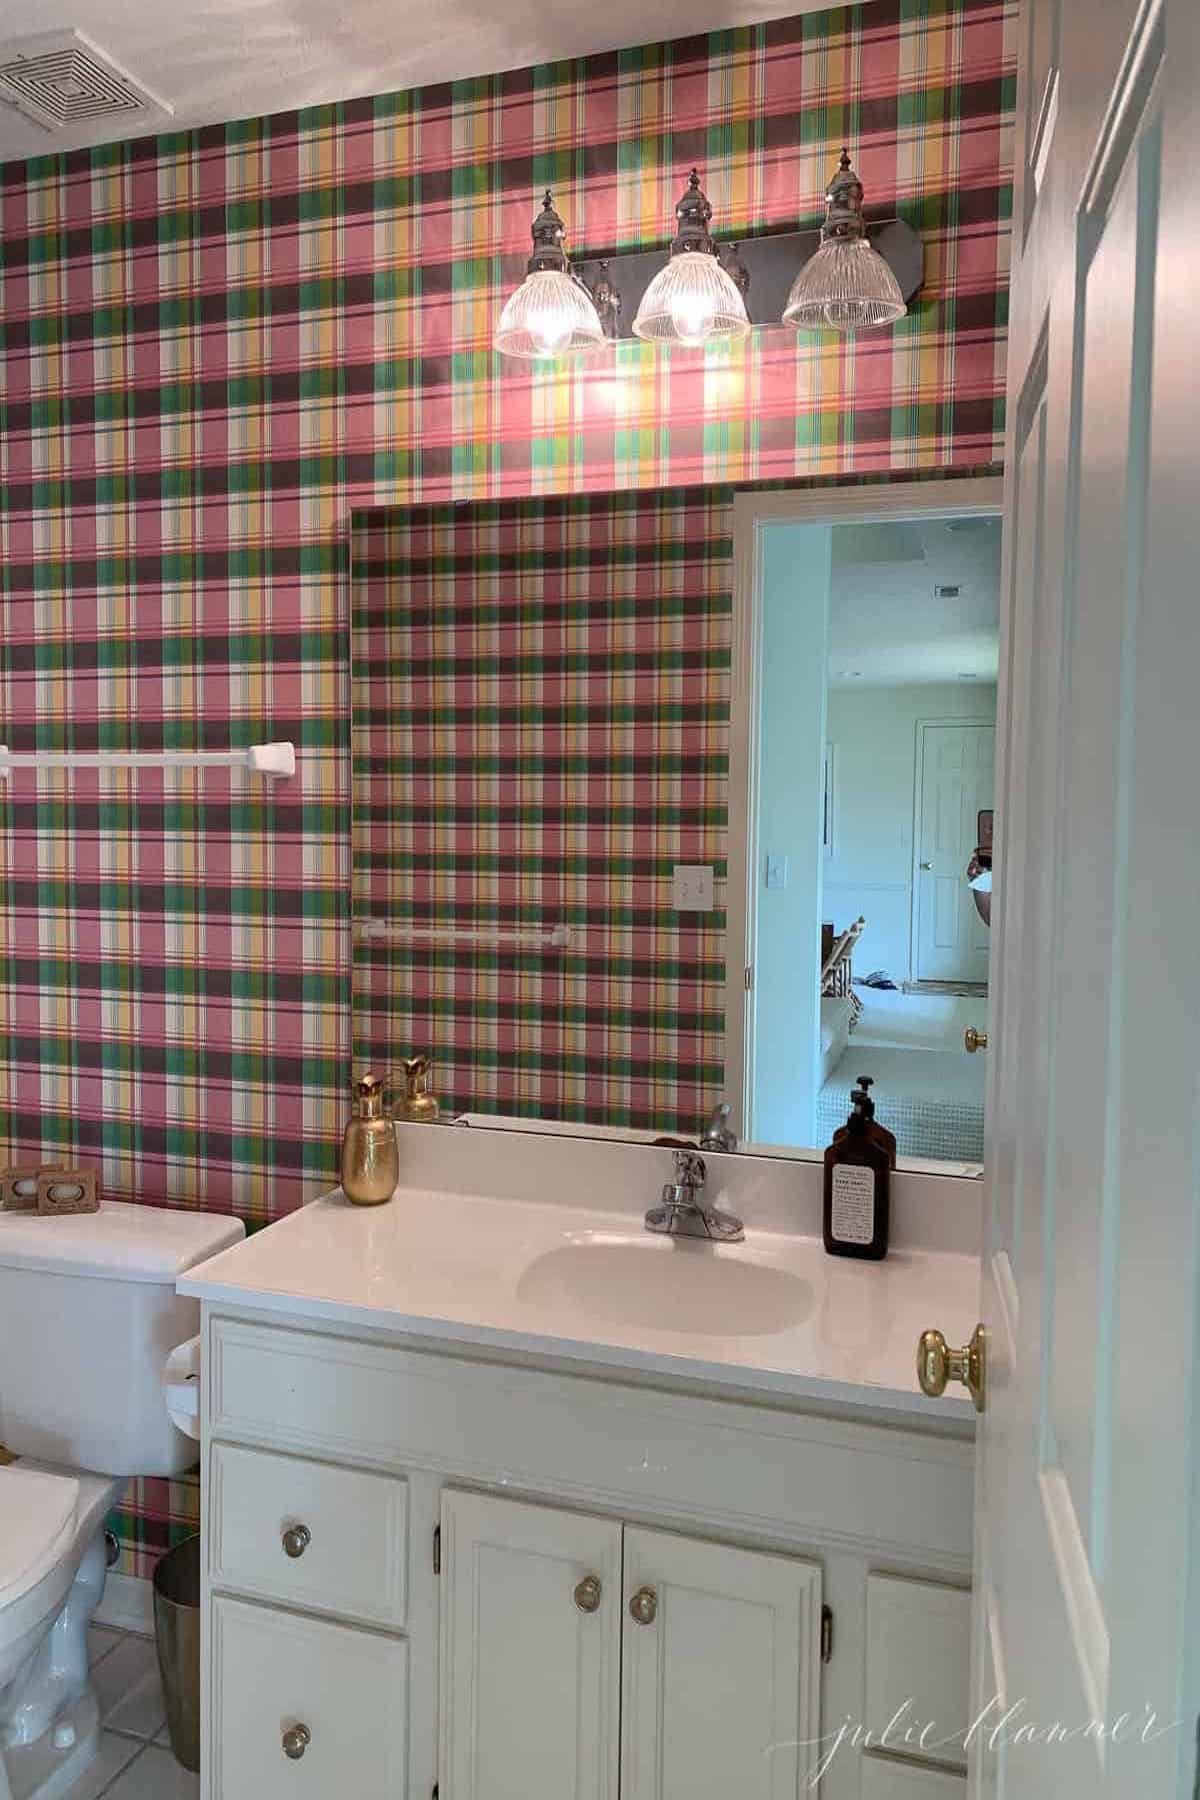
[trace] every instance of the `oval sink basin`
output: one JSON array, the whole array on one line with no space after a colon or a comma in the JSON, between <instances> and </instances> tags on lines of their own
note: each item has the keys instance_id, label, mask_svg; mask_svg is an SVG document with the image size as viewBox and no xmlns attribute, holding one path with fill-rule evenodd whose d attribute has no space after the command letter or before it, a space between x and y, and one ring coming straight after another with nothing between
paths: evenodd
<instances>
[{"instance_id":1,"label":"oval sink basin","mask_svg":"<svg viewBox=\"0 0 1200 1800\"><path fill-rule=\"evenodd\" d=\"M710 1337L778 1334L802 1322L813 1309L813 1293L807 1280L761 1260L740 1246L721 1250L700 1241L649 1236L635 1239L582 1238L546 1252L530 1264L517 1283L517 1299L538 1308L622 1326Z\"/></svg>"}]
</instances>

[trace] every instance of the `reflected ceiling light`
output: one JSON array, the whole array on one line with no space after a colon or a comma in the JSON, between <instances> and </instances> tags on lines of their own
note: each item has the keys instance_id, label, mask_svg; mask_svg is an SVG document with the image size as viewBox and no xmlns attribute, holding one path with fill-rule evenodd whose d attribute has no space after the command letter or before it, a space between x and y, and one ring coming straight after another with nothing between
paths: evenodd
<instances>
[{"instance_id":1,"label":"reflected ceiling light","mask_svg":"<svg viewBox=\"0 0 1200 1800\"><path fill-rule=\"evenodd\" d=\"M862 211L863 187L851 165L848 151L844 149L826 194L826 216L819 246L794 279L782 321L801 329L834 329L848 334L893 323L907 313L904 296L892 268L868 241Z\"/></svg>"},{"instance_id":2,"label":"reflected ceiling light","mask_svg":"<svg viewBox=\"0 0 1200 1800\"><path fill-rule=\"evenodd\" d=\"M742 282L749 283L743 264L736 256L731 270L724 266L708 228L712 217L712 205L701 189L698 170L693 167L686 191L674 209L678 226L667 265L654 277L644 295L633 322L632 331L642 339L692 347L744 337L750 330Z\"/></svg>"},{"instance_id":3,"label":"reflected ceiling light","mask_svg":"<svg viewBox=\"0 0 1200 1800\"><path fill-rule=\"evenodd\" d=\"M553 207L551 191L546 191L542 210L532 224L533 253L528 260L526 278L504 305L495 337L496 349L509 356L527 360L564 358L592 351L604 344L607 334L591 290L573 271L563 246L566 227ZM615 291L609 282L605 305L612 307ZM619 295L615 297L615 309L619 309Z\"/></svg>"}]
</instances>

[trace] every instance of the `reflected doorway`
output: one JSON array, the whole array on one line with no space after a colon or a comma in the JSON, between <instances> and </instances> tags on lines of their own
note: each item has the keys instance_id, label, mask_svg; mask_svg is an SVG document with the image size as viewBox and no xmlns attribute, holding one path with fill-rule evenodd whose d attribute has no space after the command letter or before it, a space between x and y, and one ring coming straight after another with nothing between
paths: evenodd
<instances>
[{"instance_id":1,"label":"reflected doorway","mask_svg":"<svg viewBox=\"0 0 1200 1800\"><path fill-rule=\"evenodd\" d=\"M744 931L743 1113L746 1137L757 1143L825 1145L847 1116L849 1091L860 1074L873 1078L878 1111L906 1160L976 1165L983 1161L986 1057L966 1052L966 1032L986 1033L1001 546L998 483L937 484L937 498L910 488L882 517L836 516L840 496L813 494L755 513L756 496L748 496L743 521L753 541L751 618L742 618L734 711L746 714L746 758L733 772L732 838L741 777L747 797L743 862L731 856L731 946ZM737 916L739 873L744 882L744 916ZM956 487L964 494L962 510L948 503Z\"/></svg>"}]
</instances>

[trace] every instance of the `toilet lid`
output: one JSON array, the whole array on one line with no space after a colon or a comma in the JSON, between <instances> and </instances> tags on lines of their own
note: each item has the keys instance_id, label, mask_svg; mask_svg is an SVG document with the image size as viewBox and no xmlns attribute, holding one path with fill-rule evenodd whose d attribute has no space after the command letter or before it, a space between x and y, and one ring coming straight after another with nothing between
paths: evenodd
<instances>
[{"instance_id":1,"label":"toilet lid","mask_svg":"<svg viewBox=\"0 0 1200 1800\"><path fill-rule=\"evenodd\" d=\"M0 1609L31 1589L54 1566L61 1542L72 1530L79 1494L79 1483L70 1476L27 1470L17 1466L0 1467Z\"/></svg>"}]
</instances>

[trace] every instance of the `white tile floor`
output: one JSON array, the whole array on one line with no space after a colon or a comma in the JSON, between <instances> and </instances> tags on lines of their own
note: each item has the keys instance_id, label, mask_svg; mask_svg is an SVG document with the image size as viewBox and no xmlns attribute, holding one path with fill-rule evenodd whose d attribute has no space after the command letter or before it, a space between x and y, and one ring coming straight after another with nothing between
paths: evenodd
<instances>
[{"instance_id":1,"label":"white tile floor","mask_svg":"<svg viewBox=\"0 0 1200 1800\"><path fill-rule=\"evenodd\" d=\"M99 1701L102 1724L100 1748L96 1762L66 1796L66 1800L189 1800L199 1800L199 1778L178 1765L169 1747L161 1686L152 1640L94 1625L88 1633L93 1680Z\"/></svg>"}]
</instances>

